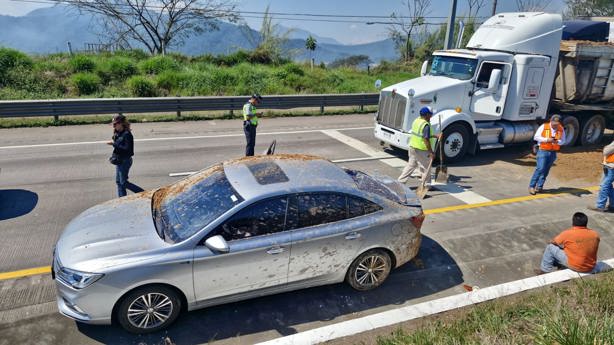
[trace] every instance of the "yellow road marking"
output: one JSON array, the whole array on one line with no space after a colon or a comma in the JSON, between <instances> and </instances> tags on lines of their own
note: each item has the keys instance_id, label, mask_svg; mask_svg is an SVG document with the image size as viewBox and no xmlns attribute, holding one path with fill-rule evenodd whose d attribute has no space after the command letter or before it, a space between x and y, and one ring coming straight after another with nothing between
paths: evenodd
<instances>
[{"instance_id":1,"label":"yellow road marking","mask_svg":"<svg viewBox=\"0 0 614 345\"><path fill-rule=\"evenodd\" d=\"M460 210L492 206L501 205L533 200L551 198L566 195L578 195L599 190L599 186L593 186L581 189L567 189L541 194L518 197L503 199L480 203L459 205L426 210L423 212L427 215L432 214L442 213Z\"/></svg>"},{"instance_id":2,"label":"yellow road marking","mask_svg":"<svg viewBox=\"0 0 614 345\"><path fill-rule=\"evenodd\" d=\"M510 198L491 201L487 202L472 204L466 204L432 209L424 210L425 215L442 213L460 210L492 206L501 205L533 200L557 197L565 195L578 195L599 190L599 186L593 186L581 189L567 189L556 191L549 193ZM35 275L44 274L48 274L52 271L50 266L39 267L8 272L0 273L0 281L5 280L25 277Z\"/></svg>"},{"instance_id":3,"label":"yellow road marking","mask_svg":"<svg viewBox=\"0 0 614 345\"><path fill-rule=\"evenodd\" d=\"M51 272L51 266L45 266L43 267L39 267L20 270L9 272L0 273L0 280L5 280L25 277L28 276L43 274L47 274Z\"/></svg>"}]
</instances>

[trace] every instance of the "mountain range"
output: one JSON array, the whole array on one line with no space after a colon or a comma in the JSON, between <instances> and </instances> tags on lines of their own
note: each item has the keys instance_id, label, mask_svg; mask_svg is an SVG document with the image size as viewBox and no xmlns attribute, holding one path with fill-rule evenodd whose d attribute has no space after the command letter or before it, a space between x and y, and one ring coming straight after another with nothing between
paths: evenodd
<instances>
[{"instance_id":1,"label":"mountain range","mask_svg":"<svg viewBox=\"0 0 614 345\"><path fill-rule=\"evenodd\" d=\"M73 8L63 5L56 6L38 9L19 17L0 15L0 45L20 50L27 53L42 54L64 52L68 50L67 42L70 42L74 50L81 50L86 43L100 43L100 38L97 34L101 28L98 20L90 13L81 13ZM289 39L285 48L292 53L292 59L299 61L308 60L310 56L309 52L305 49L305 39L311 34L317 41L317 47L313 55L317 63L322 62L328 63L337 59L353 55L368 55L373 62L393 59L397 56L393 42L389 39L358 45L344 45L331 38L318 36L302 29L289 29ZM176 47L172 50L188 55L215 54L227 54L240 49L250 50L254 48L253 43L248 37L258 37L258 32L250 28L218 20L218 30L210 31L192 36L181 46ZM288 29L282 27L283 32Z\"/></svg>"}]
</instances>

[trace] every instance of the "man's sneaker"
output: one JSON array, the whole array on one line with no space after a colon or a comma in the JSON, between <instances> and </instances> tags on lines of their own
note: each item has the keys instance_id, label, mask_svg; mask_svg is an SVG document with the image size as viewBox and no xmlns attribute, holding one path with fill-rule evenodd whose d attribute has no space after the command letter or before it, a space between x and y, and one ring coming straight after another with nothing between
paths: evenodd
<instances>
[{"instance_id":1,"label":"man's sneaker","mask_svg":"<svg viewBox=\"0 0 614 345\"><path fill-rule=\"evenodd\" d=\"M540 187L536 187L535 190L536 193L541 193L543 190L544 189Z\"/></svg>"},{"instance_id":2,"label":"man's sneaker","mask_svg":"<svg viewBox=\"0 0 614 345\"><path fill-rule=\"evenodd\" d=\"M529 189L529 194L534 195L536 194L536 192L535 188L531 187Z\"/></svg>"},{"instance_id":3,"label":"man's sneaker","mask_svg":"<svg viewBox=\"0 0 614 345\"><path fill-rule=\"evenodd\" d=\"M587 208L590 210L598 212L609 212L609 209L604 207L605 208L601 208L594 206L588 206Z\"/></svg>"}]
</instances>

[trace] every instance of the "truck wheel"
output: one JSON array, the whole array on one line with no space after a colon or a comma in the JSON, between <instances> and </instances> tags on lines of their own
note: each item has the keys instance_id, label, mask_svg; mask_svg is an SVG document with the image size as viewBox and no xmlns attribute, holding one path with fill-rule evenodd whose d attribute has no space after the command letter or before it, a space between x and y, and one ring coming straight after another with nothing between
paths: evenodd
<instances>
[{"instance_id":1,"label":"truck wheel","mask_svg":"<svg viewBox=\"0 0 614 345\"><path fill-rule=\"evenodd\" d=\"M469 131L465 126L459 123L448 126L444 131L443 144L444 162L456 162L461 160L465 155L468 149L470 143L469 140Z\"/></svg>"},{"instance_id":2,"label":"truck wheel","mask_svg":"<svg viewBox=\"0 0 614 345\"><path fill-rule=\"evenodd\" d=\"M580 133L580 123L576 117L569 115L571 116L565 116L562 122L564 128L566 139L565 145L570 146L574 146Z\"/></svg>"},{"instance_id":3,"label":"truck wheel","mask_svg":"<svg viewBox=\"0 0 614 345\"><path fill-rule=\"evenodd\" d=\"M583 146L587 145L598 144L601 140L604 134L605 128L605 118L600 115L594 115L584 122L580 134L580 144Z\"/></svg>"}]
</instances>

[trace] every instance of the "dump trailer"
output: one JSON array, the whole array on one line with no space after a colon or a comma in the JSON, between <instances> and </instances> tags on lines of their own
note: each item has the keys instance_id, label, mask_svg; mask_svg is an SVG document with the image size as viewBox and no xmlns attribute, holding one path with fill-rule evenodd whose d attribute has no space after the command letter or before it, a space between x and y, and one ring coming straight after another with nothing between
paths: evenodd
<instances>
[{"instance_id":1,"label":"dump trailer","mask_svg":"<svg viewBox=\"0 0 614 345\"><path fill-rule=\"evenodd\" d=\"M422 106L430 106L435 110L431 124L437 132L443 131L443 153L447 162L460 161L467 153L476 154L480 150L493 149L531 142L538 126L550 115L556 113L563 115L563 124L566 130L566 145L588 145L600 142L606 128L614 129L614 44L605 42L562 40L563 24L561 15L544 13L503 13L490 18L479 27L469 41L466 48L435 51L431 60L423 63L420 77L389 86L381 90L374 134L385 145L407 150L412 124Z\"/></svg>"}]
</instances>

